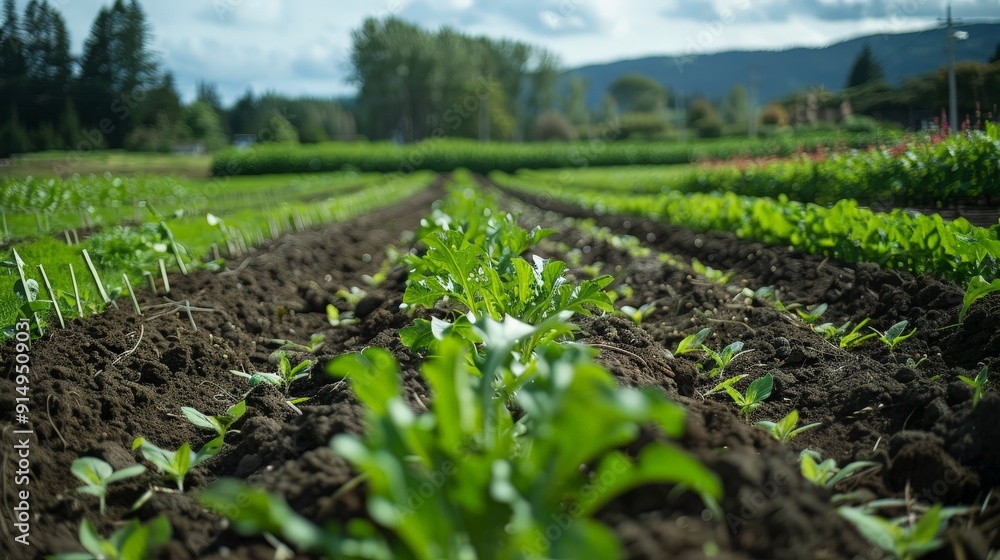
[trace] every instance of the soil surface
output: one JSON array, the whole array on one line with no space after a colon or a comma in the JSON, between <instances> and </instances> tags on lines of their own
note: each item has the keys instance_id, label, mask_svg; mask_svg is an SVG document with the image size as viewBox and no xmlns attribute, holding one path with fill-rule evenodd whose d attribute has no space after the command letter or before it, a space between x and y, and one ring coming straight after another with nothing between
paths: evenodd
<instances>
[{"instance_id":1,"label":"soil surface","mask_svg":"<svg viewBox=\"0 0 1000 560\"><path fill-rule=\"evenodd\" d=\"M528 226L554 227L560 232L538 246L536 253L569 261L577 278L596 272L613 274L627 296L615 305L656 305L640 326L621 316L578 317L579 341L599 346L599 359L624 385L659 388L689 410L683 445L720 476L726 489L720 519L695 499L674 500L669 487L644 487L620 497L598 515L617 532L630 558L887 558L838 515L830 499L837 493L975 507L975 515L958 518L942 537L946 545L927 558L986 559L990 550L999 548L1000 504L989 495L1000 483L1000 394L990 393L973 409L971 389L957 380L957 375L974 376L981 366L1000 367L1000 293L975 303L961 327L955 327L963 291L954 284L865 265L850 265L719 234L707 235L638 218L600 216L546 199L517 200L512 194L503 198ZM0 421L4 459L0 487L4 505L0 558L22 559L78 550L77 529L84 516L105 536L128 519L167 515L175 531L161 558L273 559L275 549L263 538L243 538L196 502L197 491L219 476L235 476L284 495L295 510L320 524L365 516L365 486L338 492L355 474L327 445L334 434L364 431L363 412L347 385L322 373L330 358L373 345L386 347L399 359L407 397L414 410L423 410L428 391L416 374L423 358L402 348L397 332L414 318L400 310L406 270L392 269L376 288L365 281L383 270L386 246L413 247L412 233L445 191L436 186L399 205L343 223L284 236L261 247L223 273L198 272L172 279L170 296L140 296L143 317L136 317L127 306L53 330L30 348L29 424L15 417L14 345L0 348ZM128 509L156 478L153 471L113 486L103 515L93 497L71 492L78 484L68 468L75 458L91 454L121 468L143 461L130 445L139 436L170 450L187 441L200 448L212 435L191 425L180 412L183 405L216 415L246 395L248 410L220 453L188 474L184 494L159 492L132 514ZM742 340L745 351L726 368L724 375L747 374L740 387L769 372L775 380L774 394L746 421L726 395L705 395L719 380L706 376L713 364L703 356L672 356L679 340L707 326L711 349ZM841 349L771 301L739 293L773 285L783 305L830 304L820 322L862 321L882 330L905 318L918 332L893 351L874 339L855 349ZM306 343L314 332L326 337L315 355L292 352L293 360L316 359L315 375L292 385L289 396L266 383L253 388L229 371L273 371L268 359L277 338ZM882 469L850 478L832 490L819 488L799 475L799 451L808 448L843 465L856 460L877 460ZM30 428L30 546L17 545L11 517L17 498L15 445ZM804 423L823 423L784 445L752 422L780 418L796 408ZM693 259L732 275L724 284L694 273L687 264ZM330 326L326 305L357 315L356 324ZM335 295L354 286L368 293L354 305ZM626 250L608 235L633 236L644 251ZM310 398L295 410L284 401L288 396Z\"/></svg>"}]
</instances>

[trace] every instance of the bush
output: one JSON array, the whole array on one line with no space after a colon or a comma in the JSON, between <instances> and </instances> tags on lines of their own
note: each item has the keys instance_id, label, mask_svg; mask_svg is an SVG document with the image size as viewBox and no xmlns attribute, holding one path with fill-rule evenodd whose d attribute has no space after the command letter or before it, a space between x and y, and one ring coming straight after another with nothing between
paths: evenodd
<instances>
[{"instance_id":1,"label":"bush","mask_svg":"<svg viewBox=\"0 0 1000 560\"><path fill-rule=\"evenodd\" d=\"M637 138L650 139L664 135L669 130L669 124L663 116L657 114L645 113L627 113L619 118L620 134L619 139Z\"/></svg>"},{"instance_id":2,"label":"bush","mask_svg":"<svg viewBox=\"0 0 1000 560\"><path fill-rule=\"evenodd\" d=\"M572 141L577 139L576 131L567 117L558 111L551 109L542 113L536 120L534 126L534 139L541 141Z\"/></svg>"}]
</instances>

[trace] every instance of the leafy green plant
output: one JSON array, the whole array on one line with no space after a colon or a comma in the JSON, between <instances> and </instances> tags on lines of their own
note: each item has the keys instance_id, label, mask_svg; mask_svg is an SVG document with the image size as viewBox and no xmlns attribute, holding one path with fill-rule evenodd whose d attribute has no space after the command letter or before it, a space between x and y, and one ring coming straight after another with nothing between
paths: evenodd
<instances>
[{"instance_id":1,"label":"leafy green plant","mask_svg":"<svg viewBox=\"0 0 1000 560\"><path fill-rule=\"evenodd\" d=\"M772 302L776 309L785 312L789 310L781 301L776 290L773 286L765 286L755 290L744 287L741 291L734 299L744 298L749 301L758 300L762 301L766 300Z\"/></svg>"},{"instance_id":2,"label":"leafy green plant","mask_svg":"<svg viewBox=\"0 0 1000 560\"><path fill-rule=\"evenodd\" d=\"M942 547L945 542L937 537L946 528L949 516L943 509L941 504L937 504L924 513L915 521L915 516L907 515L894 519L887 519L861 508L845 506L838 508L838 514L852 523L868 541L890 555L889 557L898 560L913 560Z\"/></svg>"},{"instance_id":3,"label":"leafy green plant","mask_svg":"<svg viewBox=\"0 0 1000 560\"><path fill-rule=\"evenodd\" d=\"M75 552L57 554L49 558L57 560L138 560L155 557L157 551L171 539L172 529L169 522L165 516L160 515L145 524L134 518L107 538L101 537L89 520L85 519L81 522L79 533L80 543L87 552Z\"/></svg>"},{"instance_id":4,"label":"leafy green plant","mask_svg":"<svg viewBox=\"0 0 1000 560\"><path fill-rule=\"evenodd\" d=\"M741 393L734 387L734 383L724 383L719 385L725 391L740 408L740 412L744 417L749 418L750 414L763 403L766 399L770 397L773 387L773 376L769 373L751 382L745 393Z\"/></svg>"},{"instance_id":5,"label":"leafy green plant","mask_svg":"<svg viewBox=\"0 0 1000 560\"><path fill-rule=\"evenodd\" d=\"M78 493L90 494L99 498L99 512L104 514L107 490L109 484L140 475L147 469L142 465L136 465L115 471L111 465L97 457L81 457L73 461L70 471L85 485L74 489Z\"/></svg>"},{"instance_id":6,"label":"leafy green plant","mask_svg":"<svg viewBox=\"0 0 1000 560\"><path fill-rule=\"evenodd\" d=\"M810 325L814 323L824 314L828 307L828 304L824 303L815 306L811 309L807 311L800 309L796 309L796 312L805 324Z\"/></svg>"},{"instance_id":7,"label":"leafy green plant","mask_svg":"<svg viewBox=\"0 0 1000 560\"><path fill-rule=\"evenodd\" d=\"M696 258L691 258L691 266L694 272L704 277L710 281L720 284L726 284L734 276L734 272L727 273L705 265Z\"/></svg>"},{"instance_id":8,"label":"leafy green plant","mask_svg":"<svg viewBox=\"0 0 1000 560\"><path fill-rule=\"evenodd\" d=\"M184 492L184 480L190 469L219 453L224 439L220 436L208 442L197 452L192 451L189 443L185 442L175 451L164 450L154 445L141 437L134 439L132 446L132 450L139 450L147 460L157 467L158 471L168 479L176 483L178 491Z\"/></svg>"},{"instance_id":9,"label":"leafy green plant","mask_svg":"<svg viewBox=\"0 0 1000 560\"><path fill-rule=\"evenodd\" d=\"M241 401L229 407L223 414L212 416L207 415L191 407L182 407L182 413L187 417L190 422L196 426L212 430L220 437L224 437L230 430L230 427L244 415L246 410L246 401ZM232 433L238 433L236 430Z\"/></svg>"},{"instance_id":10,"label":"leafy green plant","mask_svg":"<svg viewBox=\"0 0 1000 560\"><path fill-rule=\"evenodd\" d=\"M375 347L335 359L327 368L334 377L350 379L355 394L367 409L368 429L365 436L337 435L331 443L336 453L348 459L368 480L368 513L374 521L395 535L389 543L357 526L347 528L353 539L364 539L364 547L347 551L346 557L360 557L362 550L403 558L510 558L528 555L548 558L619 557L621 550L612 532L592 517L609 500L627 490L649 483L676 483L710 498L720 494L720 481L692 457L666 442L649 443L632 458L618 450L636 439L641 425L656 425L670 437L677 437L683 428L683 411L656 392L618 388L611 375L592 361L593 350L576 344L546 344L536 347L534 360L521 359L511 352L518 340L544 329L509 318L501 323L484 317L473 325L483 344L481 353L473 353L464 339L449 335L439 343L434 356L421 369L433 395L428 411L417 418L403 399L397 363L387 351ZM235 480L213 484L202 497L211 505L222 506L235 496L249 496L251 507L239 509L233 526L251 531L271 530L304 547L333 558L345 553L343 537L293 517L291 529L274 512L286 510L277 498L268 498ZM557 537L537 538L553 520L572 517ZM509 401L519 411L516 416L507 406Z\"/></svg>"},{"instance_id":11,"label":"leafy green plant","mask_svg":"<svg viewBox=\"0 0 1000 560\"><path fill-rule=\"evenodd\" d=\"M836 461L831 458L823 460L817 452L807 449L800 452L800 468L802 476L816 485L831 489L848 478L864 473L871 472L882 467L879 463L871 461L855 461L841 468L837 466Z\"/></svg>"},{"instance_id":12,"label":"leafy green plant","mask_svg":"<svg viewBox=\"0 0 1000 560\"><path fill-rule=\"evenodd\" d=\"M971 277L963 298L963 304L959 314L958 322L962 323L968 311L974 302L989 294L1000 290L1000 278L996 278L988 283L985 278L981 275Z\"/></svg>"},{"instance_id":13,"label":"leafy green plant","mask_svg":"<svg viewBox=\"0 0 1000 560\"><path fill-rule=\"evenodd\" d=\"M851 327L851 321L847 321L842 325L838 327L833 323L825 323L812 326L813 330L824 337L827 341L836 342L846 335Z\"/></svg>"},{"instance_id":14,"label":"leafy green plant","mask_svg":"<svg viewBox=\"0 0 1000 560\"><path fill-rule=\"evenodd\" d=\"M338 308L331 304L326 305L326 313L329 324L334 327L338 327L350 324L357 323L358 319L354 317L354 313L349 311L341 313Z\"/></svg>"},{"instance_id":15,"label":"leafy green plant","mask_svg":"<svg viewBox=\"0 0 1000 560\"><path fill-rule=\"evenodd\" d=\"M679 356L704 351L704 343L711 331L709 328L703 328L697 332L687 336L679 342L677 347L673 353L674 356Z\"/></svg>"},{"instance_id":16,"label":"leafy green plant","mask_svg":"<svg viewBox=\"0 0 1000 560\"><path fill-rule=\"evenodd\" d=\"M850 332L842 336L839 342L840 349L849 349L858 347L866 341L879 335L876 331L875 333L862 334L862 330L870 320L870 318L866 318L853 327Z\"/></svg>"},{"instance_id":17,"label":"leafy green plant","mask_svg":"<svg viewBox=\"0 0 1000 560\"><path fill-rule=\"evenodd\" d=\"M637 326L641 326L643 320L656 311L656 307L655 303L648 303L637 308L626 305L620 308L619 313L633 321Z\"/></svg>"},{"instance_id":18,"label":"leafy green plant","mask_svg":"<svg viewBox=\"0 0 1000 560\"><path fill-rule=\"evenodd\" d=\"M45 312L51 308L51 301L37 299L40 287L36 280L29 278L25 281L17 280L14 285L13 290L19 302L20 302L14 324L3 327L3 336L7 338L14 338L16 321L23 319L31 323L30 334L32 338L42 337L49 326L45 318Z\"/></svg>"},{"instance_id":19,"label":"leafy green plant","mask_svg":"<svg viewBox=\"0 0 1000 560\"><path fill-rule=\"evenodd\" d=\"M977 375L973 378L961 375L958 376L959 380L968 385L974 389L973 400L972 398L973 407L977 406L981 400L988 384L988 365L984 365Z\"/></svg>"},{"instance_id":20,"label":"leafy green plant","mask_svg":"<svg viewBox=\"0 0 1000 560\"><path fill-rule=\"evenodd\" d=\"M907 320L903 320L893 325L883 333L872 328L879 340L889 347L891 352L901 343L911 337L916 333L917 329L915 327L909 334L904 334L906 329L909 324Z\"/></svg>"},{"instance_id":21,"label":"leafy green plant","mask_svg":"<svg viewBox=\"0 0 1000 560\"><path fill-rule=\"evenodd\" d=\"M273 339L272 342L279 345L278 351L290 351L314 354L318 353L325 341L325 335L319 333L315 333L310 336L310 341L305 344L296 343L292 341L281 339Z\"/></svg>"},{"instance_id":22,"label":"leafy green plant","mask_svg":"<svg viewBox=\"0 0 1000 560\"><path fill-rule=\"evenodd\" d=\"M264 382L274 385L286 391L293 382L311 376L311 369L315 362L311 360L304 360L292 366L286 352L281 349L272 353L269 357L269 361L277 365L277 372L259 372L251 374L242 371L230 370L232 374L248 379L250 386L254 387Z\"/></svg>"},{"instance_id":23,"label":"leafy green plant","mask_svg":"<svg viewBox=\"0 0 1000 560\"><path fill-rule=\"evenodd\" d=\"M749 352L751 350L743 351L744 343L741 341L735 341L726 346L718 353L703 345L702 350L714 361L716 365L709 373L709 377L715 377L721 374L733 359L739 355Z\"/></svg>"},{"instance_id":24,"label":"leafy green plant","mask_svg":"<svg viewBox=\"0 0 1000 560\"><path fill-rule=\"evenodd\" d=\"M796 428L799 419L799 415L798 411L794 409L777 422L763 421L755 423L755 425L764 428L776 439L782 443L786 443L802 432L821 426L821 423L814 423Z\"/></svg>"}]
</instances>

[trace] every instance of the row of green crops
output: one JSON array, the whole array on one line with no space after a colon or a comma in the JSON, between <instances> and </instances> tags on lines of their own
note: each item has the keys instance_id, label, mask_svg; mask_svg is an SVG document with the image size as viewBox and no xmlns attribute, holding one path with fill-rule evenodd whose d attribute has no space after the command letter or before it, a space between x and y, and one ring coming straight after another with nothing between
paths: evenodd
<instances>
[{"instance_id":1,"label":"row of green crops","mask_svg":"<svg viewBox=\"0 0 1000 560\"><path fill-rule=\"evenodd\" d=\"M154 279L159 279L158 262L161 258L169 268L177 269L174 247L188 269L201 265L201 258L213 254L213 244L220 253L233 256L279 233L321 224L344 220L411 197L430 184L430 174L417 174L401 178L389 178L361 189L328 189L325 195L293 196L264 210L255 204L248 208L227 204L227 199L220 199L218 205L207 203L213 217L208 212L171 214L162 220L134 225L111 225L73 245L48 236L17 243L16 248L26 266L27 276L42 285L37 265L43 265L55 293L50 296L43 288L37 298L56 302L65 317L75 317L93 314L103 309L105 302L82 257L83 249L89 254L106 293L111 297L128 294L122 274L127 274L134 288L139 289L147 284L146 272ZM0 326L10 325L15 321L24 302L15 289L19 276L15 267L7 266L5 274L0 271ZM14 263L9 251L3 261ZM210 267L222 264L210 262Z\"/></svg>"},{"instance_id":2,"label":"row of green crops","mask_svg":"<svg viewBox=\"0 0 1000 560\"><path fill-rule=\"evenodd\" d=\"M930 206L982 200L989 202L1000 197L1000 127L989 122L987 131L956 135L938 143L920 142L889 148L835 153L823 158L804 157L786 161L733 166L727 165L704 167L682 166L541 171L525 171L522 178L526 181L560 186L577 190L585 189L656 193L674 190L684 192L730 192L746 196L786 196L791 200L829 205L842 199L889 204Z\"/></svg>"},{"instance_id":3,"label":"row of green crops","mask_svg":"<svg viewBox=\"0 0 1000 560\"><path fill-rule=\"evenodd\" d=\"M743 156L788 156L802 150L811 151L820 146L857 148L898 140L898 134L827 133L815 136L770 138L757 140L737 139L705 140L694 142L660 142L652 143L614 142L615 134L612 128L603 139L574 143L486 143L449 139L433 139L410 145L397 145L389 143L328 143L304 146L292 145L265 145L243 150L233 149L216 155L211 172L217 176L252 175L278 173L303 173L352 169L359 171L408 173L418 169L445 172L463 168L482 173L497 170L511 172L524 168L553 168L628 165L658 165L681 164L708 159L724 159Z\"/></svg>"},{"instance_id":4,"label":"row of green crops","mask_svg":"<svg viewBox=\"0 0 1000 560\"><path fill-rule=\"evenodd\" d=\"M977 275L994 278L1000 275L1000 241L993 230L973 226L964 219L946 221L936 214L930 216L901 210L879 213L860 207L854 200L842 200L830 207L791 201L783 195L777 198L740 196L732 193L683 193L674 191L655 195L638 194L626 196L615 192L579 191L551 186L543 186L501 173L494 173L491 177L497 184L516 189L530 196L546 196L587 207L598 213L641 215L701 231L733 232L739 237L782 246L787 246L849 262L873 262L886 267L945 277L964 284Z\"/></svg>"},{"instance_id":5,"label":"row of green crops","mask_svg":"<svg viewBox=\"0 0 1000 560\"><path fill-rule=\"evenodd\" d=\"M567 321L573 310L584 311L585 304L608 310L611 303L596 280L591 297L582 297L588 286L574 286L561 275L565 265L556 261L528 263L520 254L551 231L526 231L471 187L457 190L423 222L420 234L428 252L408 259L411 270L404 300L415 306L435 306L448 298L461 321L436 323L427 335L433 339L433 355L420 370L431 394L427 412L415 416L403 395L398 364L388 351L375 347L333 360L326 371L347 381L366 409L368 432L363 436L340 434L331 441L333 451L348 460L366 481L369 519L354 519L344 527L319 526L295 513L283 499L233 479L219 480L204 491L201 501L232 520L232 526L242 533L271 533L298 548L330 558L412 559L618 558L622 551L613 532L593 518L603 505L627 490L646 484L670 484L696 492L714 504L722 492L718 477L670 441L684 430L684 411L655 390L619 389L612 375L593 361L593 350L563 340L574 327ZM630 455L619 450L637 441L642 426L655 426L663 433ZM458 181L468 186L472 178L462 174Z\"/></svg>"}]
</instances>

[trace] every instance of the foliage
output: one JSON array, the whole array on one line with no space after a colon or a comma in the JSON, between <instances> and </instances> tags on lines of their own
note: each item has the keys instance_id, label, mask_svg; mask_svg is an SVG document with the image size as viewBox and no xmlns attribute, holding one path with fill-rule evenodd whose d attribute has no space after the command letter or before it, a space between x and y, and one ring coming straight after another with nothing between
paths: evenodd
<instances>
[{"instance_id":1,"label":"foliage","mask_svg":"<svg viewBox=\"0 0 1000 560\"><path fill-rule=\"evenodd\" d=\"M802 432L821 426L821 423L815 423L809 424L796 428L799 418L798 410L793 410L776 423L768 421L755 422L755 425L764 428L781 443L786 443Z\"/></svg>"},{"instance_id":2,"label":"foliage","mask_svg":"<svg viewBox=\"0 0 1000 560\"><path fill-rule=\"evenodd\" d=\"M214 431L220 438L224 437L232 425L240 419L245 414L246 408L246 401L241 401L229 407L223 414L212 416L207 415L191 407L182 407L182 413L187 417L190 422L196 426Z\"/></svg>"},{"instance_id":3,"label":"foliage","mask_svg":"<svg viewBox=\"0 0 1000 560\"><path fill-rule=\"evenodd\" d=\"M223 436L219 436L208 442L197 452L192 451L189 443L185 442L175 451L171 451L159 448L141 437L137 437L133 442L132 449L140 451L147 460L157 467L158 471L167 478L175 482L179 491L184 492L184 480L189 470L217 454L221 449L223 442Z\"/></svg>"},{"instance_id":4,"label":"foliage","mask_svg":"<svg viewBox=\"0 0 1000 560\"><path fill-rule=\"evenodd\" d=\"M962 323L968 311L974 302L989 294L1000 290L1000 278L996 278L989 282L980 274L971 278L968 285L963 298L963 304L959 314L958 322Z\"/></svg>"},{"instance_id":5,"label":"foliage","mask_svg":"<svg viewBox=\"0 0 1000 560\"><path fill-rule=\"evenodd\" d=\"M973 399L972 401L973 407L977 406L981 400L988 384L988 365L984 365L974 379L966 376L958 376L959 380L968 385L974 389Z\"/></svg>"},{"instance_id":6,"label":"foliage","mask_svg":"<svg viewBox=\"0 0 1000 560\"><path fill-rule=\"evenodd\" d=\"M873 471L882 467L879 463L871 461L856 461L848 464L841 468L837 466L836 462L832 457L822 461L819 454L810 450L803 450L800 455L800 469L803 477L816 485L831 489L848 478Z\"/></svg>"},{"instance_id":7,"label":"foliage","mask_svg":"<svg viewBox=\"0 0 1000 560\"><path fill-rule=\"evenodd\" d=\"M549 110L542 113L536 120L534 126L534 139L540 141L562 141L567 142L576 140L577 136L576 132L572 124L565 115L555 110Z\"/></svg>"},{"instance_id":8,"label":"foliage","mask_svg":"<svg viewBox=\"0 0 1000 560\"><path fill-rule=\"evenodd\" d=\"M704 343L710 333L710 328L703 328L697 332L687 336L681 340L673 353L674 357L705 350Z\"/></svg>"},{"instance_id":9,"label":"foliage","mask_svg":"<svg viewBox=\"0 0 1000 560\"><path fill-rule=\"evenodd\" d=\"M648 303L637 308L626 305L620 308L619 313L628 318L638 326L641 326L642 321L657 310L655 303Z\"/></svg>"},{"instance_id":10,"label":"foliage","mask_svg":"<svg viewBox=\"0 0 1000 560\"><path fill-rule=\"evenodd\" d=\"M853 524L869 542L891 555L890 558L901 560L913 560L942 547L945 542L937 537L946 527L949 516L943 511L942 505L938 504L926 511L917 521L912 514L889 520L869 512L864 509L845 506L838 509L838 513Z\"/></svg>"},{"instance_id":11,"label":"foliage","mask_svg":"<svg viewBox=\"0 0 1000 560\"><path fill-rule=\"evenodd\" d=\"M811 310L805 311L796 308L796 312L805 324L811 325L819 319L828 308L828 304L824 303L814 306Z\"/></svg>"},{"instance_id":12,"label":"foliage","mask_svg":"<svg viewBox=\"0 0 1000 560\"><path fill-rule=\"evenodd\" d=\"M315 362L311 360L303 360L292 366L285 350L279 350L272 353L269 357L269 362L277 366L277 372L256 372L252 374L234 370L229 371L234 375L247 379L251 387L255 387L261 383L269 383L287 391L293 382L311 376L311 369Z\"/></svg>"},{"instance_id":13,"label":"foliage","mask_svg":"<svg viewBox=\"0 0 1000 560\"><path fill-rule=\"evenodd\" d=\"M76 492L89 494L99 498L99 510L103 515L105 508L105 501L108 485L122 480L140 475L147 469L142 465L136 465L117 471L108 463L96 457L82 457L73 461L70 471L85 485L77 488Z\"/></svg>"},{"instance_id":14,"label":"foliage","mask_svg":"<svg viewBox=\"0 0 1000 560\"><path fill-rule=\"evenodd\" d=\"M884 72L881 65L875 56L870 46L866 44L859 53L854 62L850 71L847 81L847 88L851 88L864 85L870 82L882 80L884 77Z\"/></svg>"},{"instance_id":15,"label":"foliage","mask_svg":"<svg viewBox=\"0 0 1000 560\"><path fill-rule=\"evenodd\" d=\"M702 345L701 349L714 361L716 365L709 373L709 377L715 377L721 374L731 361L737 356L744 353L743 349L744 343L741 341L736 341L727 345L720 352L715 352L706 346Z\"/></svg>"},{"instance_id":16,"label":"foliage","mask_svg":"<svg viewBox=\"0 0 1000 560\"><path fill-rule=\"evenodd\" d=\"M871 318L866 318L853 327L852 329L841 337L839 343L840 348L846 349L855 348L859 346L867 340L880 335L876 332L866 334L862 334L862 330ZM847 322L841 329L846 330L849 326L851 322Z\"/></svg>"},{"instance_id":17,"label":"foliage","mask_svg":"<svg viewBox=\"0 0 1000 560\"><path fill-rule=\"evenodd\" d=\"M876 333L879 340L889 347L890 351L894 350L896 346L911 337L916 333L917 329L915 327L909 334L904 334L909 323L906 319L893 325L883 333L878 331L873 328L872 330Z\"/></svg>"},{"instance_id":18,"label":"foliage","mask_svg":"<svg viewBox=\"0 0 1000 560\"><path fill-rule=\"evenodd\" d=\"M107 538L100 536L89 520L85 519L81 522L79 533L79 541L87 552L58 554L51 557L55 560L135 560L155 557L157 551L171 539L172 529L166 516L159 515L144 525L137 518L130 521Z\"/></svg>"},{"instance_id":19,"label":"foliage","mask_svg":"<svg viewBox=\"0 0 1000 560\"><path fill-rule=\"evenodd\" d=\"M772 374L768 373L750 383L745 393L740 393L734 386L735 383L729 383L730 380L739 380L745 376L738 376L724 382L720 386L732 399L740 408L741 414L748 418L753 411L763 404L766 399L770 397L773 387L773 379Z\"/></svg>"}]
</instances>

